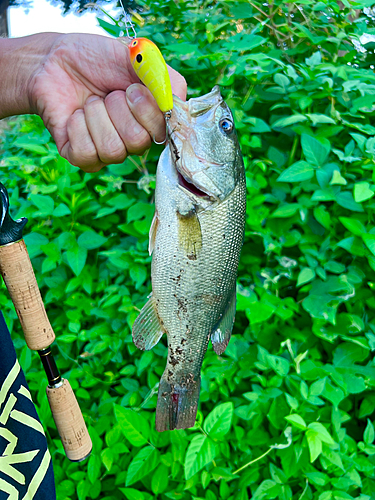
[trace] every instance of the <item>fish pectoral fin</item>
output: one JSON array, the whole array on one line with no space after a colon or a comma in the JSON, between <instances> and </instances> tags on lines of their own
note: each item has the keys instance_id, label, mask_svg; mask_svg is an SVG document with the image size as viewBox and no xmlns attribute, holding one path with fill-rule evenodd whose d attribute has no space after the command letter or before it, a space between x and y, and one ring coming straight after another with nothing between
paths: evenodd
<instances>
[{"instance_id":1,"label":"fish pectoral fin","mask_svg":"<svg viewBox=\"0 0 375 500\"><path fill-rule=\"evenodd\" d=\"M158 225L159 225L159 220L157 212L155 210L155 212L151 225L149 233L149 244L148 248L149 254L150 255L153 253Z\"/></svg>"},{"instance_id":2,"label":"fish pectoral fin","mask_svg":"<svg viewBox=\"0 0 375 500\"><path fill-rule=\"evenodd\" d=\"M134 322L132 330L133 341L137 348L144 350L151 350L159 341L164 332L163 331L157 312L155 299L151 296L148 301L142 309L139 315Z\"/></svg>"},{"instance_id":3,"label":"fish pectoral fin","mask_svg":"<svg viewBox=\"0 0 375 500\"><path fill-rule=\"evenodd\" d=\"M231 335L235 318L236 306L236 290L234 290L227 307L223 315L216 326L211 336L211 340L213 347L214 351L219 355L223 354L229 342Z\"/></svg>"}]
</instances>

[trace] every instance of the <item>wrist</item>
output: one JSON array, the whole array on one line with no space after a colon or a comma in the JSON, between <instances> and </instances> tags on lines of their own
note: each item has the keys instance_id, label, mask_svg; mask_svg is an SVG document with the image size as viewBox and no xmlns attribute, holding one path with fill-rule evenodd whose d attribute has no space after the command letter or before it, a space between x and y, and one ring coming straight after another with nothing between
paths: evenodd
<instances>
[{"instance_id":1,"label":"wrist","mask_svg":"<svg viewBox=\"0 0 375 500\"><path fill-rule=\"evenodd\" d=\"M25 37L10 39L0 39L0 119L13 115L34 113L30 85L33 74L40 68L54 43L61 35L57 33L43 33Z\"/></svg>"}]
</instances>

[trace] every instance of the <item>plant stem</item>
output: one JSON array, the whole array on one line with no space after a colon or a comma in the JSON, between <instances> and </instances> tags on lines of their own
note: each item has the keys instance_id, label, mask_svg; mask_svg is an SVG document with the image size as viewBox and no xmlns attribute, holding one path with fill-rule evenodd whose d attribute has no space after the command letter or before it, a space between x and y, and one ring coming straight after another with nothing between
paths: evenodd
<instances>
[{"instance_id":1,"label":"plant stem","mask_svg":"<svg viewBox=\"0 0 375 500\"><path fill-rule=\"evenodd\" d=\"M290 165L293 163L295 155L297 149L299 136L296 134L294 138L291 152L289 160L288 165Z\"/></svg>"},{"instance_id":2,"label":"plant stem","mask_svg":"<svg viewBox=\"0 0 375 500\"><path fill-rule=\"evenodd\" d=\"M270 453L270 452L272 449L273 448L269 448L266 452L257 458L249 462L243 466L232 473L234 475L241 471L247 467L260 460Z\"/></svg>"}]
</instances>

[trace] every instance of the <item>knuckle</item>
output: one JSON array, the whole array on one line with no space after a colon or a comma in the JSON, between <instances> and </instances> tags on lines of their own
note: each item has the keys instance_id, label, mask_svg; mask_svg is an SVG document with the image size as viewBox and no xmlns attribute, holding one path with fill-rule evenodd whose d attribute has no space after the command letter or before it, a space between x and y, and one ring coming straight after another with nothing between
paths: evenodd
<instances>
[{"instance_id":1,"label":"knuckle","mask_svg":"<svg viewBox=\"0 0 375 500\"><path fill-rule=\"evenodd\" d=\"M125 92L120 90L116 90L111 92L106 96L104 100L106 107L109 105L110 106L121 103L126 100L125 96Z\"/></svg>"},{"instance_id":2,"label":"knuckle","mask_svg":"<svg viewBox=\"0 0 375 500\"><path fill-rule=\"evenodd\" d=\"M132 137L127 146L128 151L135 154L142 153L146 150L150 148L151 144L151 140L149 135L146 130L145 131L144 129L139 132L132 136Z\"/></svg>"},{"instance_id":3,"label":"knuckle","mask_svg":"<svg viewBox=\"0 0 375 500\"><path fill-rule=\"evenodd\" d=\"M106 141L105 139L98 149L99 151L99 156L102 161L107 162L120 162L124 160L126 156L126 149L123 143L118 138L108 137Z\"/></svg>"},{"instance_id":4,"label":"knuckle","mask_svg":"<svg viewBox=\"0 0 375 500\"><path fill-rule=\"evenodd\" d=\"M88 108L91 112L93 110L102 108L103 104L103 100L100 98L86 102L85 105L85 109L87 110Z\"/></svg>"}]
</instances>

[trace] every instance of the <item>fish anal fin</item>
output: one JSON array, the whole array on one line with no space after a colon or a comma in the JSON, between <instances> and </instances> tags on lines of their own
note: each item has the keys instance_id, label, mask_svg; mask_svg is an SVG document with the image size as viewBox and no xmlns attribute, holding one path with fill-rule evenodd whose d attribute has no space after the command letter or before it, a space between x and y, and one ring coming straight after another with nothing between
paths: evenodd
<instances>
[{"instance_id":1,"label":"fish anal fin","mask_svg":"<svg viewBox=\"0 0 375 500\"><path fill-rule=\"evenodd\" d=\"M235 318L236 306L236 290L234 290L229 302L221 318L213 331L211 335L211 340L213 347L214 351L219 355L223 354L229 342L231 335Z\"/></svg>"},{"instance_id":2,"label":"fish anal fin","mask_svg":"<svg viewBox=\"0 0 375 500\"><path fill-rule=\"evenodd\" d=\"M150 255L153 253L158 225L159 225L159 221L157 212L156 210L151 224L151 225L149 233L149 244L148 248L149 254Z\"/></svg>"},{"instance_id":3,"label":"fish anal fin","mask_svg":"<svg viewBox=\"0 0 375 500\"><path fill-rule=\"evenodd\" d=\"M155 300L151 294L149 299L134 322L132 330L133 341L137 348L144 350L151 350L159 341L164 332L163 332L157 312Z\"/></svg>"}]
</instances>

